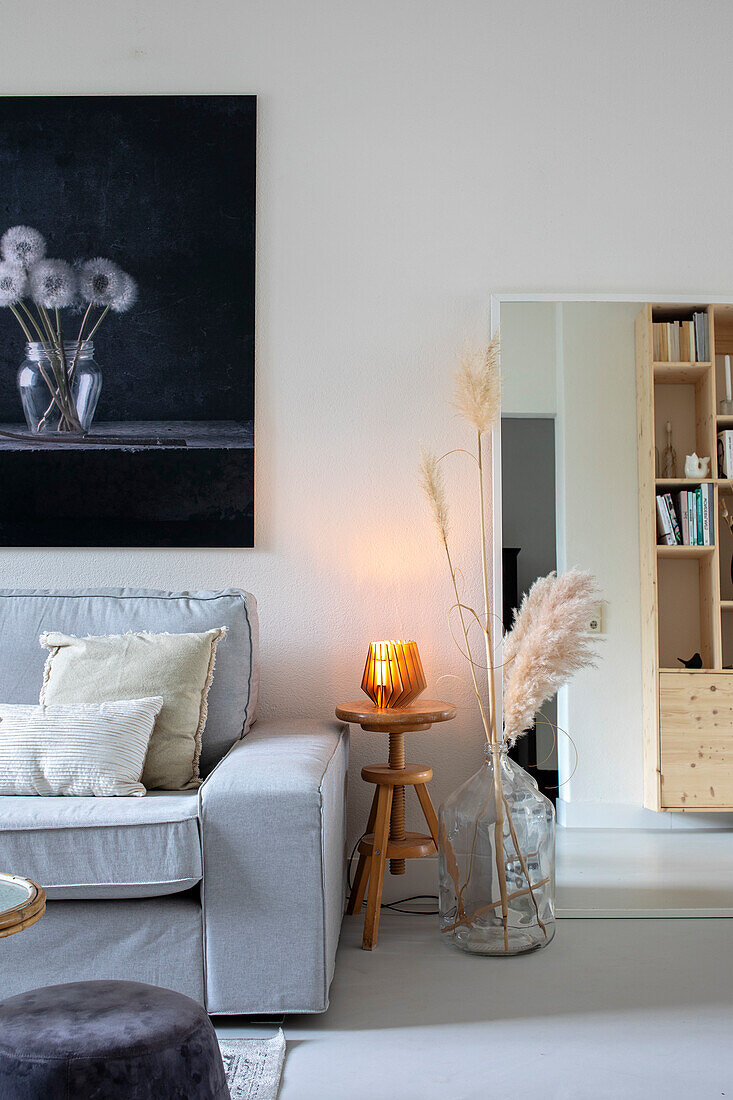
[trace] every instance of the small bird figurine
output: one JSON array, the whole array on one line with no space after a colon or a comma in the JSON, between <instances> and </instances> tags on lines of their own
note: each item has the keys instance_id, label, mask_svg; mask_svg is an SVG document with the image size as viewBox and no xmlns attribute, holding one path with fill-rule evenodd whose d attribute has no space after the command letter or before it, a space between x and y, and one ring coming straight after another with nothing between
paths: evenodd
<instances>
[{"instance_id":1,"label":"small bird figurine","mask_svg":"<svg viewBox=\"0 0 733 1100\"><path fill-rule=\"evenodd\" d=\"M689 660L686 660L681 658L677 658L677 661L689 669L698 669L702 668L703 662L700 653L696 652Z\"/></svg>"},{"instance_id":2,"label":"small bird figurine","mask_svg":"<svg viewBox=\"0 0 733 1100\"><path fill-rule=\"evenodd\" d=\"M693 479L698 478L708 478L710 469L710 457L699 457L695 452L691 455L686 455L684 467L685 477Z\"/></svg>"}]
</instances>

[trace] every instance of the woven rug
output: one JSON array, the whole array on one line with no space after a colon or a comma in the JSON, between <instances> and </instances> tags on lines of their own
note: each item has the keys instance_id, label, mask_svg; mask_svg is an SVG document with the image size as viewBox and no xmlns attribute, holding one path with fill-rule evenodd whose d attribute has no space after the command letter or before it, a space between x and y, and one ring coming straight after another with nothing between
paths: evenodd
<instances>
[{"instance_id":1,"label":"woven rug","mask_svg":"<svg viewBox=\"0 0 733 1100\"><path fill-rule=\"evenodd\" d=\"M270 1039L220 1039L219 1043L232 1100L276 1100L285 1056L286 1045L283 1033L281 1029L276 1036Z\"/></svg>"}]
</instances>

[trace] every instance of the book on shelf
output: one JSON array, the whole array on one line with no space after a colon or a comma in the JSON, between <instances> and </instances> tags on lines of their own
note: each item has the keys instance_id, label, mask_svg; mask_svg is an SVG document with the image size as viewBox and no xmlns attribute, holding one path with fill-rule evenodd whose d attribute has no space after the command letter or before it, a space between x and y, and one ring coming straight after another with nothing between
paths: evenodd
<instances>
[{"instance_id":1,"label":"book on shelf","mask_svg":"<svg viewBox=\"0 0 733 1100\"><path fill-rule=\"evenodd\" d=\"M715 545L715 514L713 485L701 485L702 497L702 527L704 538L704 546L711 547Z\"/></svg>"},{"instance_id":2,"label":"book on shelf","mask_svg":"<svg viewBox=\"0 0 733 1100\"><path fill-rule=\"evenodd\" d=\"M695 334L695 339L697 354L697 361L708 361L709 356L708 341L708 334L707 315L703 311L693 313L693 319Z\"/></svg>"},{"instance_id":3,"label":"book on shelf","mask_svg":"<svg viewBox=\"0 0 733 1100\"><path fill-rule=\"evenodd\" d=\"M717 455L718 475L720 478L733 479L733 431L729 430L725 430L718 433L717 438Z\"/></svg>"},{"instance_id":4,"label":"book on shelf","mask_svg":"<svg viewBox=\"0 0 733 1100\"><path fill-rule=\"evenodd\" d=\"M696 490L697 525L698 537L697 545L705 545L704 534L704 521L702 503L702 497L698 490Z\"/></svg>"},{"instance_id":5,"label":"book on shelf","mask_svg":"<svg viewBox=\"0 0 733 1100\"><path fill-rule=\"evenodd\" d=\"M677 495L677 506L680 524L682 539L682 543L686 545L690 545L689 510L688 492L684 490L680 490Z\"/></svg>"},{"instance_id":6,"label":"book on shelf","mask_svg":"<svg viewBox=\"0 0 733 1100\"><path fill-rule=\"evenodd\" d=\"M714 519L714 485L705 483L691 490L681 490L675 493L673 499L672 493L656 494L658 545L713 546L715 542Z\"/></svg>"},{"instance_id":7,"label":"book on shelf","mask_svg":"<svg viewBox=\"0 0 733 1100\"><path fill-rule=\"evenodd\" d=\"M658 544L663 545L674 545L676 541L673 531L671 519L664 496L665 495L656 495L657 517L657 522Z\"/></svg>"},{"instance_id":8,"label":"book on shelf","mask_svg":"<svg viewBox=\"0 0 733 1100\"><path fill-rule=\"evenodd\" d=\"M670 520L675 543L682 544L682 535L679 520L674 505L671 493L664 493L664 501Z\"/></svg>"},{"instance_id":9,"label":"book on shelf","mask_svg":"<svg viewBox=\"0 0 733 1100\"><path fill-rule=\"evenodd\" d=\"M707 315L703 312L695 312L692 320L682 320L667 322L653 322L653 357L655 362L707 362L709 358Z\"/></svg>"}]
</instances>

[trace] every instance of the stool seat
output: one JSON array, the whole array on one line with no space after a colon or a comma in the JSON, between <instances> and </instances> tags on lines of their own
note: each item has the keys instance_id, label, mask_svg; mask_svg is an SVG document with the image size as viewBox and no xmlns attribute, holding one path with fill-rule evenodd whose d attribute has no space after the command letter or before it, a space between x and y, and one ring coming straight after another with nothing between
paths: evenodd
<instances>
[{"instance_id":1,"label":"stool seat","mask_svg":"<svg viewBox=\"0 0 733 1100\"><path fill-rule=\"evenodd\" d=\"M433 778L433 771L430 767L414 764L406 764L403 768L395 769L386 764L365 765L360 773L364 780L371 783L380 785L384 784L398 786L426 784Z\"/></svg>"},{"instance_id":2,"label":"stool seat","mask_svg":"<svg viewBox=\"0 0 733 1100\"><path fill-rule=\"evenodd\" d=\"M403 839L389 839L386 847L385 858L412 859L435 855L437 850L435 843L431 835L408 831ZM359 853L367 857L372 857L374 846L374 833L364 835L359 843L358 848Z\"/></svg>"},{"instance_id":3,"label":"stool seat","mask_svg":"<svg viewBox=\"0 0 733 1100\"><path fill-rule=\"evenodd\" d=\"M0 1002L0 1096L5 1100L149 1100L229 1100L230 1095L215 1031L203 1007L177 992L140 983L119 981L93 981L58 985L32 990Z\"/></svg>"}]
</instances>

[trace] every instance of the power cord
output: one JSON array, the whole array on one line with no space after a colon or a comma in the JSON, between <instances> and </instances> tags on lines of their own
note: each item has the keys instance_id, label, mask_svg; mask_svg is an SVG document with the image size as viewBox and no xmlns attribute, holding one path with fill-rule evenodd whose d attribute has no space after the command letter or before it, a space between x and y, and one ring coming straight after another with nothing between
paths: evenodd
<instances>
[{"instance_id":1,"label":"power cord","mask_svg":"<svg viewBox=\"0 0 733 1100\"><path fill-rule=\"evenodd\" d=\"M430 900L438 902L438 895L413 895L390 903L381 903L380 909L389 909L395 912L402 913L408 915L439 915L439 909L429 910L409 909L397 908L411 901L422 900ZM349 899L353 891L351 871L353 859L360 843L367 834L363 833L357 840L353 848L348 862L347 871L347 879Z\"/></svg>"}]
</instances>

